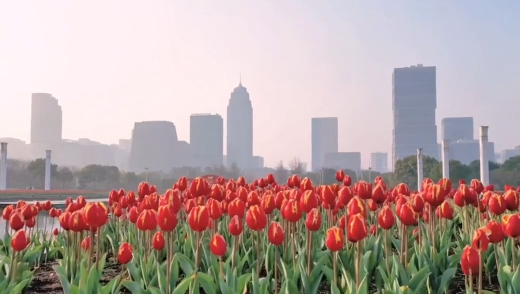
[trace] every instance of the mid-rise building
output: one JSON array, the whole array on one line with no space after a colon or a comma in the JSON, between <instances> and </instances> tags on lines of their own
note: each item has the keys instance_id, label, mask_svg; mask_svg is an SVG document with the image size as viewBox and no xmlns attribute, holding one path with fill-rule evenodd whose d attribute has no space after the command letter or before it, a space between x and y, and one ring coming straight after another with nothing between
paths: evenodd
<instances>
[{"instance_id":1,"label":"mid-rise building","mask_svg":"<svg viewBox=\"0 0 520 294\"><path fill-rule=\"evenodd\" d=\"M134 125L130 155L129 169L134 172L157 171L170 172L174 166L175 158L175 148L178 141L175 125L171 122L167 121L145 121L143 122L136 122Z\"/></svg>"},{"instance_id":2,"label":"mid-rise building","mask_svg":"<svg viewBox=\"0 0 520 294\"><path fill-rule=\"evenodd\" d=\"M264 158L260 156L253 156L252 164L252 168L255 169L260 169L264 168Z\"/></svg>"},{"instance_id":3,"label":"mid-rise building","mask_svg":"<svg viewBox=\"0 0 520 294\"><path fill-rule=\"evenodd\" d=\"M223 118L217 114L192 114L190 118L190 142L193 167L198 167L202 168L211 167L220 167L223 160Z\"/></svg>"},{"instance_id":4,"label":"mid-rise building","mask_svg":"<svg viewBox=\"0 0 520 294\"><path fill-rule=\"evenodd\" d=\"M323 166L325 168L338 170L343 169L348 169L357 172L361 171L361 152L328 152L325 154Z\"/></svg>"},{"instance_id":5,"label":"mid-rise building","mask_svg":"<svg viewBox=\"0 0 520 294\"><path fill-rule=\"evenodd\" d=\"M474 128L473 117L449 117L447 118L443 118L441 122L441 136L443 140L448 140L453 143L459 140L474 140Z\"/></svg>"},{"instance_id":6,"label":"mid-rise building","mask_svg":"<svg viewBox=\"0 0 520 294\"><path fill-rule=\"evenodd\" d=\"M438 158L439 154L437 138L436 113L436 67L432 66L425 66L420 65L403 68L395 68L393 74L393 104L393 123L392 166L394 167L397 160L417 154L417 149L422 149L422 153L427 156Z\"/></svg>"},{"instance_id":7,"label":"mid-rise building","mask_svg":"<svg viewBox=\"0 0 520 294\"><path fill-rule=\"evenodd\" d=\"M317 171L324 168L325 155L328 153L338 153L338 117L322 117L320 118L311 118L311 146L312 150L311 161L313 171Z\"/></svg>"},{"instance_id":8,"label":"mid-rise building","mask_svg":"<svg viewBox=\"0 0 520 294\"><path fill-rule=\"evenodd\" d=\"M253 109L249 94L246 88L244 88L241 83L234 89L231 95L227 109L227 150L226 154L227 162L227 166L230 167L235 164L241 169L247 169L251 166L253 155Z\"/></svg>"},{"instance_id":9,"label":"mid-rise building","mask_svg":"<svg viewBox=\"0 0 520 294\"><path fill-rule=\"evenodd\" d=\"M370 162L370 166L371 170L381 173L385 173L389 171L388 168L388 153L384 152L374 152L376 153L371 153Z\"/></svg>"},{"instance_id":10,"label":"mid-rise building","mask_svg":"<svg viewBox=\"0 0 520 294\"><path fill-rule=\"evenodd\" d=\"M520 154L520 146L518 146L514 149L506 149L501 151L499 157L499 163L503 163L512 157L519 156Z\"/></svg>"},{"instance_id":11,"label":"mid-rise building","mask_svg":"<svg viewBox=\"0 0 520 294\"><path fill-rule=\"evenodd\" d=\"M4 142L8 144L8 159L29 160L33 160L30 147L25 141L19 139L13 138L0 138L0 142ZM44 157L45 153L41 156Z\"/></svg>"}]
</instances>

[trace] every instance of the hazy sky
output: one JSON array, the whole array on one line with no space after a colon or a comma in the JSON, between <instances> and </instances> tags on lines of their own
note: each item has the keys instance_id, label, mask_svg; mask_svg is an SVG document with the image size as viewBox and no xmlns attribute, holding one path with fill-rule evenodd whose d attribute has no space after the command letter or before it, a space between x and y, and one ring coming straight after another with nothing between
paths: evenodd
<instances>
[{"instance_id":1,"label":"hazy sky","mask_svg":"<svg viewBox=\"0 0 520 294\"><path fill-rule=\"evenodd\" d=\"M32 92L48 92L58 98L63 110L63 136L68 139L87 138L105 143L117 143L118 138L129 138L134 121L151 120L168 120L174 122L180 139L189 141L189 117L191 113L219 113L225 118L230 93L239 81L239 72L251 96L254 110L254 154L266 157L266 166L297 156L310 165L311 145L311 117L339 116L339 151L362 151L364 165L368 164L370 151L391 151L392 130L391 77L393 68L409 66L418 63L437 66L437 119L439 133L441 118L451 116L475 116L475 134L480 125L490 125L490 137L497 151L519 145L520 139L517 129L520 124L520 17L520 1L459 1L373 0L367 1L261 0L212 0L102 0L24 1L0 0L0 110L0 137L17 137L28 141L30 132L30 96Z\"/></svg>"}]
</instances>

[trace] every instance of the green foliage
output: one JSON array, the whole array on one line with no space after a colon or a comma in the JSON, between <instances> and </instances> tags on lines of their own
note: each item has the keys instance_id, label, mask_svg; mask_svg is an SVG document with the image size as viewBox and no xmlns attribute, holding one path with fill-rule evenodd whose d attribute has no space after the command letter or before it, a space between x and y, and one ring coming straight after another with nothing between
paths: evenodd
<instances>
[{"instance_id":1,"label":"green foliage","mask_svg":"<svg viewBox=\"0 0 520 294\"><path fill-rule=\"evenodd\" d=\"M500 188L507 184L512 185L520 185L520 156L509 158L502 166L494 162L489 162L490 178L490 183ZM387 183L392 186L402 182L407 184L411 187L417 187L417 163L416 156L410 156L397 161L394 172L383 176ZM473 179L480 179L480 160L475 160L468 165L462 164L460 161L450 160L450 178L453 184L457 184L460 180L464 180L468 183ZM424 173L424 177L437 181L442 177L442 163L433 158L425 156L423 160L424 165L423 169Z\"/></svg>"},{"instance_id":2,"label":"green foliage","mask_svg":"<svg viewBox=\"0 0 520 294\"><path fill-rule=\"evenodd\" d=\"M30 162L27 168L33 175L34 176L41 179L44 179L45 175L45 161L47 161L43 158L39 158ZM58 166L55 164L51 164L51 177L56 177L58 174L57 169L58 171Z\"/></svg>"}]
</instances>

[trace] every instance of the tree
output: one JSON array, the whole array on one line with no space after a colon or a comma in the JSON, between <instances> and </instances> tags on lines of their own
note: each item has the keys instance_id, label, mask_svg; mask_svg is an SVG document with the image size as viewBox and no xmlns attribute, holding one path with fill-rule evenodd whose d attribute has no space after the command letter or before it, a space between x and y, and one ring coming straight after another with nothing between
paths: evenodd
<instances>
[{"instance_id":1,"label":"tree","mask_svg":"<svg viewBox=\"0 0 520 294\"><path fill-rule=\"evenodd\" d=\"M229 177L232 178L238 179L238 176L239 178L241 174L242 176L242 171L240 169L237 164L233 163L229 171Z\"/></svg>"},{"instance_id":2,"label":"tree","mask_svg":"<svg viewBox=\"0 0 520 294\"><path fill-rule=\"evenodd\" d=\"M79 179L86 184L88 184L92 183L94 188L96 187L96 184L105 181L107 175L105 167L102 166L97 164L92 164L86 166L79 171Z\"/></svg>"},{"instance_id":3,"label":"tree","mask_svg":"<svg viewBox=\"0 0 520 294\"><path fill-rule=\"evenodd\" d=\"M515 171L520 172L520 156L514 156L505 161L502 165L502 168L509 171Z\"/></svg>"},{"instance_id":4,"label":"tree","mask_svg":"<svg viewBox=\"0 0 520 294\"><path fill-rule=\"evenodd\" d=\"M61 183L62 185L62 189L65 189L66 184L72 182L74 179L74 175L71 170L67 167L60 167L58 170L57 178Z\"/></svg>"},{"instance_id":5,"label":"tree","mask_svg":"<svg viewBox=\"0 0 520 294\"><path fill-rule=\"evenodd\" d=\"M30 162L27 168L31 173L31 174L39 180L42 186L44 186L45 174L46 159L42 158L38 158ZM55 164L51 164L51 178L55 178L58 174L57 172L58 168L59 167Z\"/></svg>"},{"instance_id":6,"label":"tree","mask_svg":"<svg viewBox=\"0 0 520 294\"><path fill-rule=\"evenodd\" d=\"M289 162L289 170L290 170L292 175L299 175L303 174L304 171L303 164L300 160L299 158L295 157L290 161Z\"/></svg>"},{"instance_id":7,"label":"tree","mask_svg":"<svg viewBox=\"0 0 520 294\"><path fill-rule=\"evenodd\" d=\"M106 180L107 182L107 189L112 189L116 188L119 184L120 175L120 171L118 167L116 166L103 166Z\"/></svg>"},{"instance_id":8,"label":"tree","mask_svg":"<svg viewBox=\"0 0 520 294\"><path fill-rule=\"evenodd\" d=\"M460 161L456 160L450 160L449 165L449 177L452 183L452 186L457 186L460 180L464 180L469 183L471 175L471 168L467 165L462 164Z\"/></svg>"},{"instance_id":9,"label":"tree","mask_svg":"<svg viewBox=\"0 0 520 294\"><path fill-rule=\"evenodd\" d=\"M396 181L405 183L412 189L416 189L417 185L417 156L409 156L397 161L394 172ZM436 159L428 156L423 156L423 174L424 178L429 178L434 181L438 181L442 176L440 164Z\"/></svg>"},{"instance_id":10,"label":"tree","mask_svg":"<svg viewBox=\"0 0 520 294\"><path fill-rule=\"evenodd\" d=\"M503 189L505 185L512 185L519 186L520 184L520 176L517 171L509 170L504 168L500 168L494 170L490 172L490 182L494 184L497 188Z\"/></svg>"},{"instance_id":11,"label":"tree","mask_svg":"<svg viewBox=\"0 0 520 294\"><path fill-rule=\"evenodd\" d=\"M469 164L470 172L469 179L480 179L480 160L474 160ZM490 172L497 169L501 167L500 165L494 162L490 161L489 162L489 170Z\"/></svg>"},{"instance_id":12,"label":"tree","mask_svg":"<svg viewBox=\"0 0 520 294\"><path fill-rule=\"evenodd\" d=\"M285 166L284 165L283 161L279 161L276 167L275 168L275 177L279 183L285 183L287 180L289 176L288 172Z\"/></svg>"}]
</instances>

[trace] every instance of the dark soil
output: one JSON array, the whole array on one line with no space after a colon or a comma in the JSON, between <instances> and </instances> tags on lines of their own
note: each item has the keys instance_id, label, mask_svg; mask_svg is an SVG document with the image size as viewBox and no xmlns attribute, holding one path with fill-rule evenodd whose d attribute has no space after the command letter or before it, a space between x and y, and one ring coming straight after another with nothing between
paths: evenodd
<instances>
[{"instance_id":1,"label":"dark soil","mask_svg":"<svg viewBox=\"0 0 520 294\"><path fill-rule=\"evenodd\" d=\"M53 266L57 265L56 261L51 263L44 264L37 268L36 268L33 280L30 285L25 294L40 294L44 293L55 294L64 294L58 275L54 272ZM105 266L104 274L101 280L101 284L105 284L116 277L121 273L122 269L121 265L116 262L113 257L109 257ZM466 293L465 288L465 279L463 273L459 270L453 279L447 294L462 294ZM490 280L485 275L483 278L483 289L497 293L501 292L497 276L493 275ZM318 293L323 294L329 294L331 288L329 280L324 279L319 288ZM377 290L373 282L369 287L369 293L376 293ZM130 292L124 288L122 288L120 293L125 294L130 294ZM263 270L260 274L261 277L267 275ZM475 290L477 285L475 280ZM202 288L200 293L203 293Z\"/></svg>"},{"instance_id":2,"label":"dark soil","mask_svg":"<svg viewBox=\"0 0 520 294\"><path fill-rule=\"evenodd\" d=\"M29 288L25 292L25 294L40 294L44 293L55 294L64 294L59 278L53 267L59 263L53 262L44 264L39 267L34 269L34 276ZM120 274L122 270L121 264L117 263L113 257L108 256L103 275L101 279L101 284L105 285ZM125 294L129 294L130 292L124 288L122 288L120 293Z\"/></svg>"},{"instance_id":3,"label":"dark soil","mask_svg":"<svg viewBox=\"0 0 520 294\"><path fill-rule=\"evenodd\" d=\"M44 264L35 270L33 279L29 287L25 292L27 294L38 294L42 293L57 294L63 294L63 290L58 276L55 272L53 268L58 263L54 262Z\"/></svg>"},{"instance_id":4,"label":"dark soil","mask_svg":"<svg viewBox=\"0 0 520 294\"><path fill-rule=\"evenodd\" d=\"M446 294L462 294L466 293L465 286L465 276L459 268L458 271L453 279L451 283L450 288ZM500 293L500 286L496 274L493 274L490 279L485 275L483 276L482 289L490 291L494 293ZM474 289L476 292L477 286L477 280L475 277L474 284Z\"/></svg>"}]
</instances>

